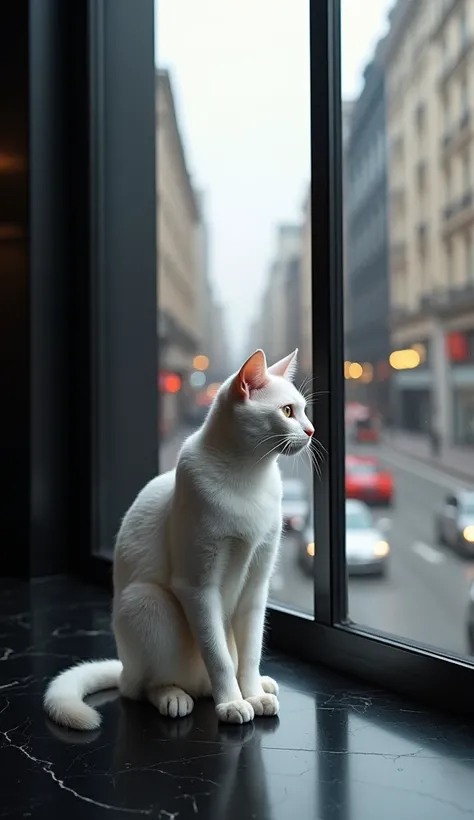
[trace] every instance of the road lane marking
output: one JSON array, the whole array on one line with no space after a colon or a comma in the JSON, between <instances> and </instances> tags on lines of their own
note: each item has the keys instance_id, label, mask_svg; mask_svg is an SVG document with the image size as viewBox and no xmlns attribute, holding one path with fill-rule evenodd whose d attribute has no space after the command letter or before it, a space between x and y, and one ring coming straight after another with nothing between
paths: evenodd
<instances>
[{"instance_id":1,"label":"road lane marking","mask_svg":"<svg viewBox=\"0 0 474 820\"><path fill-rule=\"evenodd\" d=\"M428 562L433 564L437 564L442 563L445 559L445 555L438 550L429 545L422 542L416 542L413 546L413 550L421 557Z\"/></svg>"},{"instance_id":2,"label":"road lane marking","mask_svg":"<svg viewBox=\"0 0 474 820\"><path fill-rule=\"evenodd\" d=\"M454 477L451 475L443 472L438 468L423 464L411 457L401 453L384 450L380 454L381 459L401 469L411 473L423 479L452 490L455 487L463 489L472 489L473 484Z\"/></svg>"}]
</instances>

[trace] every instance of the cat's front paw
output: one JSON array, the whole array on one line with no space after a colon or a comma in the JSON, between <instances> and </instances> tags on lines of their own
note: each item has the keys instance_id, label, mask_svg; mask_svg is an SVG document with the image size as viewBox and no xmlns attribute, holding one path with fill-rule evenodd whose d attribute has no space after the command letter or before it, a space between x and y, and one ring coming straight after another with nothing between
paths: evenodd
<instances>
[{"instance_id":1,"label":"cat's front paw","mask_svg":"<svg viewBox=\"0 0 474 820\"><path fill-rule=\"evenodd\" d=\"M277 715L279 711L279 702L275 695L271 694L265 694L247 698L247 702L252 706L255 716L264 716L269 717Z\"/></svg>"},{"instance_id":2,"label":"cat's front paw","mask_svg":"<svg viewBox=\"0 0 474 820\"><path fill-rule=\"evenodd\" d=\"M254 710L250 702L245 700L237 700L219 704L216 705L216 713L219 720L224 723L237 724L247 723L253 720L254 716Z\"/></svg>"},{"instance_id":3,"label":"cat's front paw","mask_svg":"<svg viewBox=\"0 0 474 820\"><path fill-rule=\"evenodd\" d=\"M278 696L279 691L279 687L276 681L270 677L266 676L262 676L260 680L261 681L261 685L265 693L274 695Z\"/></svg>"}]
</instances>

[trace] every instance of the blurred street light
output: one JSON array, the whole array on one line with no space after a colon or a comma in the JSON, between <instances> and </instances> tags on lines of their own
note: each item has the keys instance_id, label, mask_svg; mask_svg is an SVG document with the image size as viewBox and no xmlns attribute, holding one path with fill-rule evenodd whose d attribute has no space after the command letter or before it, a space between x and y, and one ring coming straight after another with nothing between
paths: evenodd
<instances>
[{"instance_id":1,"label":"blurred street light","mask_svg":"<svg viewBox=\"0 0 474 820\"><path fill-rule=\"evenodd\" d=\"M204 373L199 371L196 371L191 374L190 379L190 383L192 387L197 388L201 388L205 385L206 381L206 377Z\"/></svg>"},{"instance_id":2,"label":"blurred street light","mask_svg":"<svg viewBox=\"0 0 474 820\"><path fill-rule=\"evenodd\" d=\"M362 375L363 369L360 363L356 362L351 362L348 369L349 378L354 379L359 379Z\"/></svg>"},{"instance_id":3,"label":"blurred street light","mask_svg":"<svg viewBox=\"0 0 474 820\"><path fill-rule=\"evenodd\" d=\"M194 357L193 362L193 367L198 371L204 371L208 369L209 365L209 360L207 356L201 354Z\"/></svg>"},{"instance_id":4,"label":"blurred street light","mask_svg":"<svg viewBox=\"0 0 474 820\"><path fill-rule=\"evenodd\" d=\"M414 349L404 349L402 350L393 351L390 355L389 360L391 367L397 370L412 369L417 367L421 361L420 353Z\"/></svg>"}]
</instances>

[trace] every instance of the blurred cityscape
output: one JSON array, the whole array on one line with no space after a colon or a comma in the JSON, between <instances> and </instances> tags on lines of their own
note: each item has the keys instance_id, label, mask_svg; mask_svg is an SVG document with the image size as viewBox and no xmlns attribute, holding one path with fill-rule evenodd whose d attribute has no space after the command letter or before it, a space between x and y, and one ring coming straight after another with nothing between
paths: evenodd
<instances>
[{"instance_id":1,"label":"blurred cityscape","mask_svg":"<svg viewBox=\"0 0 474 820\"><path fill-rule=\"evenodd\" d=\"M354 621L458 653L474 649L474 390L474 0L397 0L390 11L387 35L380 39L365 68L360 96L342 102L343 268L346 410L346 495L381 507L370 512L376 550L370 562L357 557L353 566L372 572L371 580L349 580L349 615ZM182 437L202 421L219 384L254 348L263 347L270 362L299 347L299 382L312 375L311 307L311 202L310 179L294 220L274 225L272 252L258 304L249 300L245 349L235 352L224 307L216 297L212 269L212 238L206 217L212 190L197 190L189 173L170 73L163 68L157 72L158 248L161 468L173 466ZM315 551L310 499L313 476L309 465L299 466L296 480L290 460L282 460L290 532L284 538L282 571L276 576L272 593L281 603L309 611L313 609L312 581L305 572ZM363 516L351 507L346 512L349 550L351 520L355 529L362 528Z\"/></svg>"},{"instance_id":2,"label":"blurred cityscape","mask_svg":"<svg viewBox=\"0 0 474 820\"><path fill-rule=\"evenodd\" d=\"M202 421L202 416L212 395L212 386L229 376L230 361L223 307L215 298L209 274L209 258L211 246L206 218L206 193L195 189L188 170L184 148L177 118L171 76L167 70L159 69L157 73L157 170L158 228L158 295L159 311L158 322L159 344L160 434L166 438L183 424Z\"/></svg>"}]
</instances>

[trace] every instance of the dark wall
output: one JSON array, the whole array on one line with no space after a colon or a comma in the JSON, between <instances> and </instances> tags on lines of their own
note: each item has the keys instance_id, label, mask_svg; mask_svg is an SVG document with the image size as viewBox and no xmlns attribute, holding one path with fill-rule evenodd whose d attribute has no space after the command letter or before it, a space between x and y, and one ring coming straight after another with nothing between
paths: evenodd
<instances>
[{"instance_id":1,"label":"dark wall","mask_svg":"<svg viewBox=\"0 0 474 820\"><path fill-rule=\"evenodd\" d=\"M0 300L1 307L0 338L2 373L1 429L2 443L2 510L0 536L3 547L1 573L20 572L28 557L30 492L29 487L30 441L29 435L30 355L29 255L28 144L29 116L29 52L28 45L29 5L27 0L19 0L4 4L0 29Z\"/></svg>"},{"instance_id":2,"label":"dark wall","mask_svg":"<svg viewBox=\"0 0 474 820\"><path fill-rule=\"evenodd\" d=\"M81 566L102 548L110 550L124 511L157 468L156 247L154 1L105 0L66 2L62 0L17 0L4 5L0 33L0 276L2 375L2 509L0 535L3 548L0 575L30 577L61 573Z\"/></svg>"}]
</instances>

